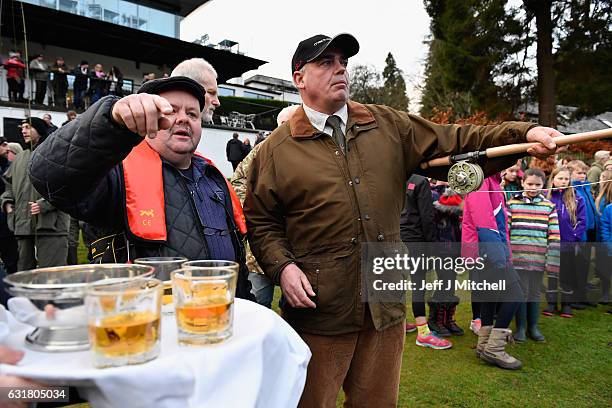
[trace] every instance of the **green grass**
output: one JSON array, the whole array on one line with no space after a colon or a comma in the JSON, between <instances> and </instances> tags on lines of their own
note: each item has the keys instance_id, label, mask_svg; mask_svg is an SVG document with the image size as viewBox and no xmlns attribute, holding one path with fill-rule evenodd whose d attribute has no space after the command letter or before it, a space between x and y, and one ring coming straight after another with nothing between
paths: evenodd
<instances>
[{"instance_id":1,"label":"green grass","mask_svg":"<svg viewBox=\"0 0 612 408\"><path fill-rule=\"evenodd\" d=\"M477 360L474 353L476 338L468 328L472 312L468 302L462 302L458 307L456 321L466 332L465 336L451 338L454 348L447 350L424 349L415 345L415 333L407 333L404 348L398 407L515 407L612 407L612 315L604 313L609 307L600 306L582 311L576 311L573 320L559 317L540 317L540 327L547 339L546 343L527 342L508 346L507 351L522 361L525 367L518 371L506 371ZM81 244L79 248L79 262L86 263L86 248ZM273 305L276 312L281 289L276 287ZM343 398L342 392L338 399L338 406L342 406ZM413 316L409 307L408 316Z\"/></svg>"},{"instance_id":2,"label":"green grass","mask_svg":"<svg viewBox=\"0 0 612 408\"><path fill-rule=\"evenodd\" d=\"M576 311L573 320L559 317L540 317L540 328L548 340L544 343L536 343L530 340L522 344L509 345L506 351L523 361L524 369L517 371L503 370L480 361L475 356L476 337L469 329L471 310L469 302L464 302L459 305L456 318L458 323L466 332L464 336L452 336L453 348L446 350L425 349L415 345L416 333L407 333L403 356L398 407L511 407L515 406L532 407L601 407L612 406L612 315L605 313L608 307L600 306L582 311ZM276 287L273 306L277 310L280 289ZM344 399L341 392L336 406L341 407ZM408 316L413 316L409 306Z\"/></svg>"}]
</instances>

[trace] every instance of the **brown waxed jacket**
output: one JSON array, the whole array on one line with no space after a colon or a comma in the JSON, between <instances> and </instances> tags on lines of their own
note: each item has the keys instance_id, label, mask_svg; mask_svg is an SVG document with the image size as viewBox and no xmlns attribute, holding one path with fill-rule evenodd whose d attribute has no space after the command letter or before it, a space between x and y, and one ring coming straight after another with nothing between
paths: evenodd
<instances>
[{"instance_id":1,"label":"brown waxed jacket","mask_svg":"<svg viewBox=\"0 0 612 408\"><path fill-rule=\"evenodd\" d=\"M299 332L327 335L355 332L363 327L367 304L376 329L381 330L405 319L405 305L401 303L362 303L361 258L362 244L370 242L400 243L399 221L404 201L406 180L421 162L437 157L526 141L525 134L535 124L520 122L507 122L497 126L437 125L421 118L380 105L364 105L349 101L346 134L347 154L343 155L332 138L314 129L301 106L291 119L273 132L262 146L251 165L244 208L248 227L249 240L254 254L267 275L278 285L281 271L288 263L296 263L306 275L316 294L316 309L299 309L283 305L283 316ZM511 166L517 159L516 155L487 161L483 168L485 176ZM446 179L447 166L426 170L423 174L440 179Z\"/></svg>"}]
</instances>

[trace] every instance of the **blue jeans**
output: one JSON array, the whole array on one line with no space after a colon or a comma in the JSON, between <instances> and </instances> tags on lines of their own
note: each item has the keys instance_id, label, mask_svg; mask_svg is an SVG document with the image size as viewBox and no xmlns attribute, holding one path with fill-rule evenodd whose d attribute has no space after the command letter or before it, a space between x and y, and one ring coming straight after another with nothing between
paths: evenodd
<instances>
[{"instance_id":1,"label":"blue jeans","mask_svg":"<svg viewBox=\"0 0 612 408\"><path fill-rule=\"evenodd\" d=\"M274 286L273 282L265 275L251 272L248 276L248 278L252 285L251 293L255 296L257 303L268 308L271 308L272 300L273 300Z\"/></svg>"}]
</instances>

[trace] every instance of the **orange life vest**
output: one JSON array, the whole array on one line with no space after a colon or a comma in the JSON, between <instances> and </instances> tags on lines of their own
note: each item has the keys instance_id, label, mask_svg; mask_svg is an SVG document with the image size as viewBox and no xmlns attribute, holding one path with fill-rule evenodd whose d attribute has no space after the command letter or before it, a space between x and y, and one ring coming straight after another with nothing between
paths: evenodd
<instances>
[{"instance_id":1,"label":"orange life vest","mask_svg":"<svg viewBox=\"0 0 612 408\"><path fill-rule=\"evenodd\" d=\"M167 237L162 169L162 162L158 153L150 147L146 140L138 144L122 162L125 191L125 201L128 225L131 233L135 236L150 241L166 241ZM242 234L246 234L246 222L239 199L230 183L226 180L231 199L234 219L236 226ZM198 156L202 158L209 164L216 168L213 162L196 152Z\"/></svg>"}]
</instances>

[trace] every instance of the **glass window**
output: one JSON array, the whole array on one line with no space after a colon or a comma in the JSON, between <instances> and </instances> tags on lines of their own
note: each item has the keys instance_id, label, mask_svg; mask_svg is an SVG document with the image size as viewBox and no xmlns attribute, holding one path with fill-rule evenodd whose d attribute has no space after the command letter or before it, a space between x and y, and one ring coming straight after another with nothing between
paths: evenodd
<instances>
[{"instance_id":1,"label":"glass window","mask_svg":"<svg viewBox=\"0 0 612 408\"><path fill-rule=\"evenodd\" d=\"M123 0L22 0L24 2L91 18L170 37L179 38L179 29L180 17L172 14L148 7L139 5Z\"/></svg>"},{"instance_id":2,"label":"glass window","mask_svg":"<svg viewBox=\"0 0 612 408\"><path fill-rule=\"evenodd\" d=\"M247 91L244 92L244 97L250 98L261 99L274 99L270 96L269 96L253 92Z\"/></svg>"},{"instance_id":3,"label":"glass window","mask_svg":"<svg viewBox=\"0 0 612 408\"><path fill-rule=\"evenodd\" d=\"M219 86L218 88L218 92L220 96L235 96L235 90Z\"/></svg>"}]
</instances>

